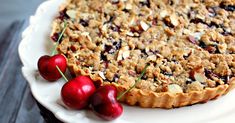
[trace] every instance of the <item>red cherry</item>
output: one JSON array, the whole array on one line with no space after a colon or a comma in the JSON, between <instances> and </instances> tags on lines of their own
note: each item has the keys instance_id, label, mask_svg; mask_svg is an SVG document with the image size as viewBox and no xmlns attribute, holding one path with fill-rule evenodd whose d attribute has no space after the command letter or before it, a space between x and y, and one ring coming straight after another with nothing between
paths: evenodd
<instances>
[{"instance_id":1,"label":"red cherry","mask_svg":"<svg viewBox=\"0 0 235 123\"><path fill-rule=\"evenodd\" d=\"M106 86L102 86L99 88L97 90L92 96L91 99L91 106L93 111L100 117L106 120L113 120L117 118L122 114L123 110L123 109L122 105L118 102L116 98L117 96L117 91L115 87L110 85L104 85Z\"/></svg>"},{"instance_id":2,"label":"red cherry","mask_svg":"<svg viewBox=\"0 0 235 123\"><path fill-rule=\"evenodd\" d=\"M57 54L58 55L51 56L45 55L41 57L40 58L38 61L38 69L41 76L45 79L49 81L55 81L62 77L58 70L57 70L56 66L58 66L63 73L65 73L67 65L66 60L66 59L63 55Z\"/></svg>"},{"instance_id":3,"label":"red cherry","mask_svg":"<svg viewBox=\"0 0 235 123\"><path fill-rule=\"evenodd\" d=\"M88 77L84 76L79 76L69 81L62 87L61 94L62 99L66 106L73 109L80 109L84 108L89 104L89 100L90 96L94 93L96 89L94 83L93 85L93 81Z\"/></svg>"}]
</instances>

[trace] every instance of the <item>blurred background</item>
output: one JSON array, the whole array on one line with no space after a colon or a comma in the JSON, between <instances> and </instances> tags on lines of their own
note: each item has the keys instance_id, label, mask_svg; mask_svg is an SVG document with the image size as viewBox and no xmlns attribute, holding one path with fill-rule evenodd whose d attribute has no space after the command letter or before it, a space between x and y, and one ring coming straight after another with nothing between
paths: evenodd
<instances>
[{"instance_id":1,"label":"blurred background","mask_svg":"<svg viewBox=\"0 0 235 123\"><path fill-rule=\"evenodd\" d=\"M28 19L30 15L32 15L35 11L38 5L44 1L46 0L0 0L0 34L2 34L14 21Z\"/></svg>"},{"instance_id":2,"label":"blurred background","mask_svg":"<svg viewBox=\"0 0 235 123\"><path fill-rule=\"evenodd\" d=\"M23 77L21 71L22 64L20 61L18 53L18 45L21 39L21 33L24 28L28 25L28 20L30 15L34 14L37 8L37 6L45 0L0 0L0 60L0 119L0 123L44 123L44 121L40 114L38 107L30 92L29 87L26 81Z\"/></svg>"}]
</instances>

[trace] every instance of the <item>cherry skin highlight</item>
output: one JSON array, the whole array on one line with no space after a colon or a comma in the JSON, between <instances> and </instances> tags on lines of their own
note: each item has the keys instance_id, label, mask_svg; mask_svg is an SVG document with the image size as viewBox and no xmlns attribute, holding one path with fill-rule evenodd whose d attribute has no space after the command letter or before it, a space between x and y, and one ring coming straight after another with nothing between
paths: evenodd
<instances>
[{"instance_id":1,"label":"cherry skin highlight","mask_svg":"<svg viewBox=\"0 0 235 123\"><path fill-rule=\"evenodd\" d=\"M120 117L123 112L123 108L121 104L117 101L117 91L115 87L110 85L104 85L97 89L97 91L92 95L91 100L91 105L92 109L97 115L103 119L108 120L108 121L113 120L119 117Z\"/></svg>"},{"instance_id":2,"label":"cherry skin highlight","mask_svg":"<svg viewBox=\"0 0 235 123\"><path fill-rule=\"evenodd\" d=\"M45 55L39 58L37 66L38 66L38 69L41 76L45 79L51 82L55 81L61 78L62 77L60 73L57 69L56 66L58 66L60 70L61 70L63 74L64 73L66 72L67 62L66 64L66 59L63 55L57 54L58 55L51 56Z\"/></svg>"},{"instance_id":3,"label":"cherry skin highlight","mask_svg":"<svg viewBox=\"0 0 235 123\"><path fill-rule=\"evenodd\" d=\"M89 103L89 99L91 95L95 92L96 89L94 84L93 83L93 82L89 77L85 76L79 76L71 80L64 84L61 91L61 96L64 103L64 104L70 108L75 109L82 109L86 107Z\"/></svg>"}]
</instances>

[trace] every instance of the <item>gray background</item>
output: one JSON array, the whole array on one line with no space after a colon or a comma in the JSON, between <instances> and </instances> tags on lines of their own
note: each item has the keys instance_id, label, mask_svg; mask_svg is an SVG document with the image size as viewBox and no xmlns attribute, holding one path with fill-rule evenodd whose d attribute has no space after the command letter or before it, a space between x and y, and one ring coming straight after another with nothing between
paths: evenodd
<instances>
[{"instance_id":1,"label":"gray background","mask_svg":"<svg viewBox=\"0 0 235 123\"><path fill-rule=\"evenodd\" d=\"M38 5L44 1L46 0L0 0L0 33L1 37L5 35L2 35L5 30L12 24L12 22L19 20L28 19L30 15L34 13Z\"/></svg>"},{"instance_id":2,"label":"gray background","mask_svg":"<svg viewBox=\"0 0 235 123\"><path fill-rule=\"evenodd\" d=\"M21 71L22 64L20 61L18 53L18 45L21 39L21 34L22 30L26 27L28 22L29 16L34 13L38 5L45 0L0 0L0 123L45 123L39 112L39 110L30 92L30 90L25 79L23 77Z\"/></svg>"}]
</instances>

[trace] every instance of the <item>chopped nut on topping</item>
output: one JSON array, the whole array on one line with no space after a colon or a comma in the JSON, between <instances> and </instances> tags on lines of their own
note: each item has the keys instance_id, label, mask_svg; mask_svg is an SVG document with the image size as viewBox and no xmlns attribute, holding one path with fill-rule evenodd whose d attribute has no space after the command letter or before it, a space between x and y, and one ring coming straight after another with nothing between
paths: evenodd
<instances>
[{"instance_id":1,"label":"chopped nut on topping","mask_svg":"<svg viewBox=\"0 0 235 123\"><path fill-rule=\"evenodd\" d=\"M179 25L179 23L178 18L174 15L172 15L170 16L171 24L175 26Z\"/></svg>"},{"instance_id":2,"label":"chopped nut on topping","mask_svg":"<svg viewBox=\"0 0 235 123\"><path fill-rule=\"evenodd\" d=\"M108 26L108 24L104 24L101 29L103 30L101 31L107 32Z\"/></svg>"},{"instance_id":3,"label":"chopped nut on topping","mask_svg":"<svg viewBox=\"0 0 235 123\"><path fill-rule=\"evenodd\" d=\"M171 84L169 85L168 86L168 92L173 93L182 93L183 91L181 87L179 85L175 84Z\"/></svg>"},{"instance_id":4,"label":"chopped nut on topping","mask_svg":"<svg viewBox=\"0 0 235 123\"><path fill-rule=\"evenodd\" d=\"M100 77L104 80L106 79L106 76L105 78L104 73L99 71L98 73Z\"/></svg>"},{"instance_id":5,"label":"chopped nut on topping","mask_svg":"<svg viewBox=\"0 0 235 123\"><path fill-rule=\"evenodd\" d=\"M132 5L130 4L126 4L125 9L130 10L132 9Z\"/></svg>"},{"instance_id":6,"label":"chopped nut on topping","mask_svg":"<svg viewBox=\"0 0 235 123\"><path fill-rule=\"evenodd\" d=\"M149 56L148 56L146 61L148 62L151 61L156 61L156 55L151 55Z\"/></svg>"},{"instance_id":7,"label":"chopped nut on topping","mask_svg":"<svg viewBox=\"0 0 235 123\"><path fill-rule=\"evenodd\" d=\"M164 10L160 12L160 17L165 18L167 15L168 17L168 11Z\"/></svg>"},{"instance_id":8,"label":"chopped nut on topping","mask_svg":"<svg viewBox=\"0 0 235 123\"><path fill-rule=\"evenodd\" d=\"M222 45L218 45L218 49L220 52L221 53L226 53L227 45L225 44L220 44Z\"/></svg>"},{"instance_id":9,"label":"chopped nut on topping","mask_svg":"<svg viewBox=\"0 0 235 123\"><path fill-rule=\"evenodd\" d=\"M76 17L77 12L74 10L67 10L66 13L70 18L75 19Z\"/></svg>"},{"instance_id":10,"label":"chopped nut on topping","mask_svg":"<svg viewBox=\"0 0 235 123\"><path fill-rule=\"evenodd\" d=\"M123 47L119 50L117 58L118 61L128 58L130 54L129 48L130 47L126 46L124 47Z\"/></svg>"},{"instance_id":11,"label":"chopped nut on topping","mask_svg":"<svg viewBox=\"0 0 235 123\"><path fill-rule=\"evenodd\" d=\"M190 83L192 84L187 85L187 89L186 92L198 91L202 91L204 87L205 86L201 84L201 83L197 81L195 82Z\"/></svg>"},{"instance_id":12,"label":"chopped nut on topping","mask_svg":"<svg viewBox=\"0 0 235 123\"><path fill-rule=\"evenodd\" d=\"M206 78L207 79L204 72L204 68L200 67L198 67L194 68L193 71L192 69L190 73L189 73L191 78L196 80L197 81L202 82L206 82Z\"/></svg>"},{"instance_id":13,"label":"chopped nut on topping","mask_svg":"<svg viewBox=\"0 0 235 123\"><path fill-rule=\"evenodd\" d=\"M86 39L87 37L89 41L92 41L91 36L90 38L89 32L82 32L81 35L86 36Z\"/></svg>"},{"instance_id":14,"label":"chopped nut on topping","mask_svg":"<svg viewBox=\"0 0 235 123\"><path fill-rule=\"evenodd\" d=\"M143 21L140 21L140 25L141 27L144 31L148 30L149 27L150 26Z\"/></svg>"},{"instance_id":15,"label":"chopped nut on topping","mask_svg":"<svg viewBox=\"0 0 235 123\"><path fill-rule=\"evenodd\" d=\"M126 32L126 35L129 36L134 36L134 33L130 32Z\"/></svg>"},{"instance_id":16,"label":"chopped nut on topping","mask_svg":"<svg viewBox=\"0 0 235 123\"><path fill-rule=\"evenodd\" d=\"M201 82L206 82L206 78L207 79L205 75L202 73L195 73L194 76L195 80Z\"/></svg>"},{"instance_id":17,"label":"chopped nut on topping","mask_svg":"<svg viewBox=\"0 0 235 123\"><path fill-rule=\"evenodd\" d=\"M124 52L123 50L123 56L122 54L123 59L125 59L129 57L130 53L130 51L129 50L125 50Z\"/></svg>"}]
</instances>

